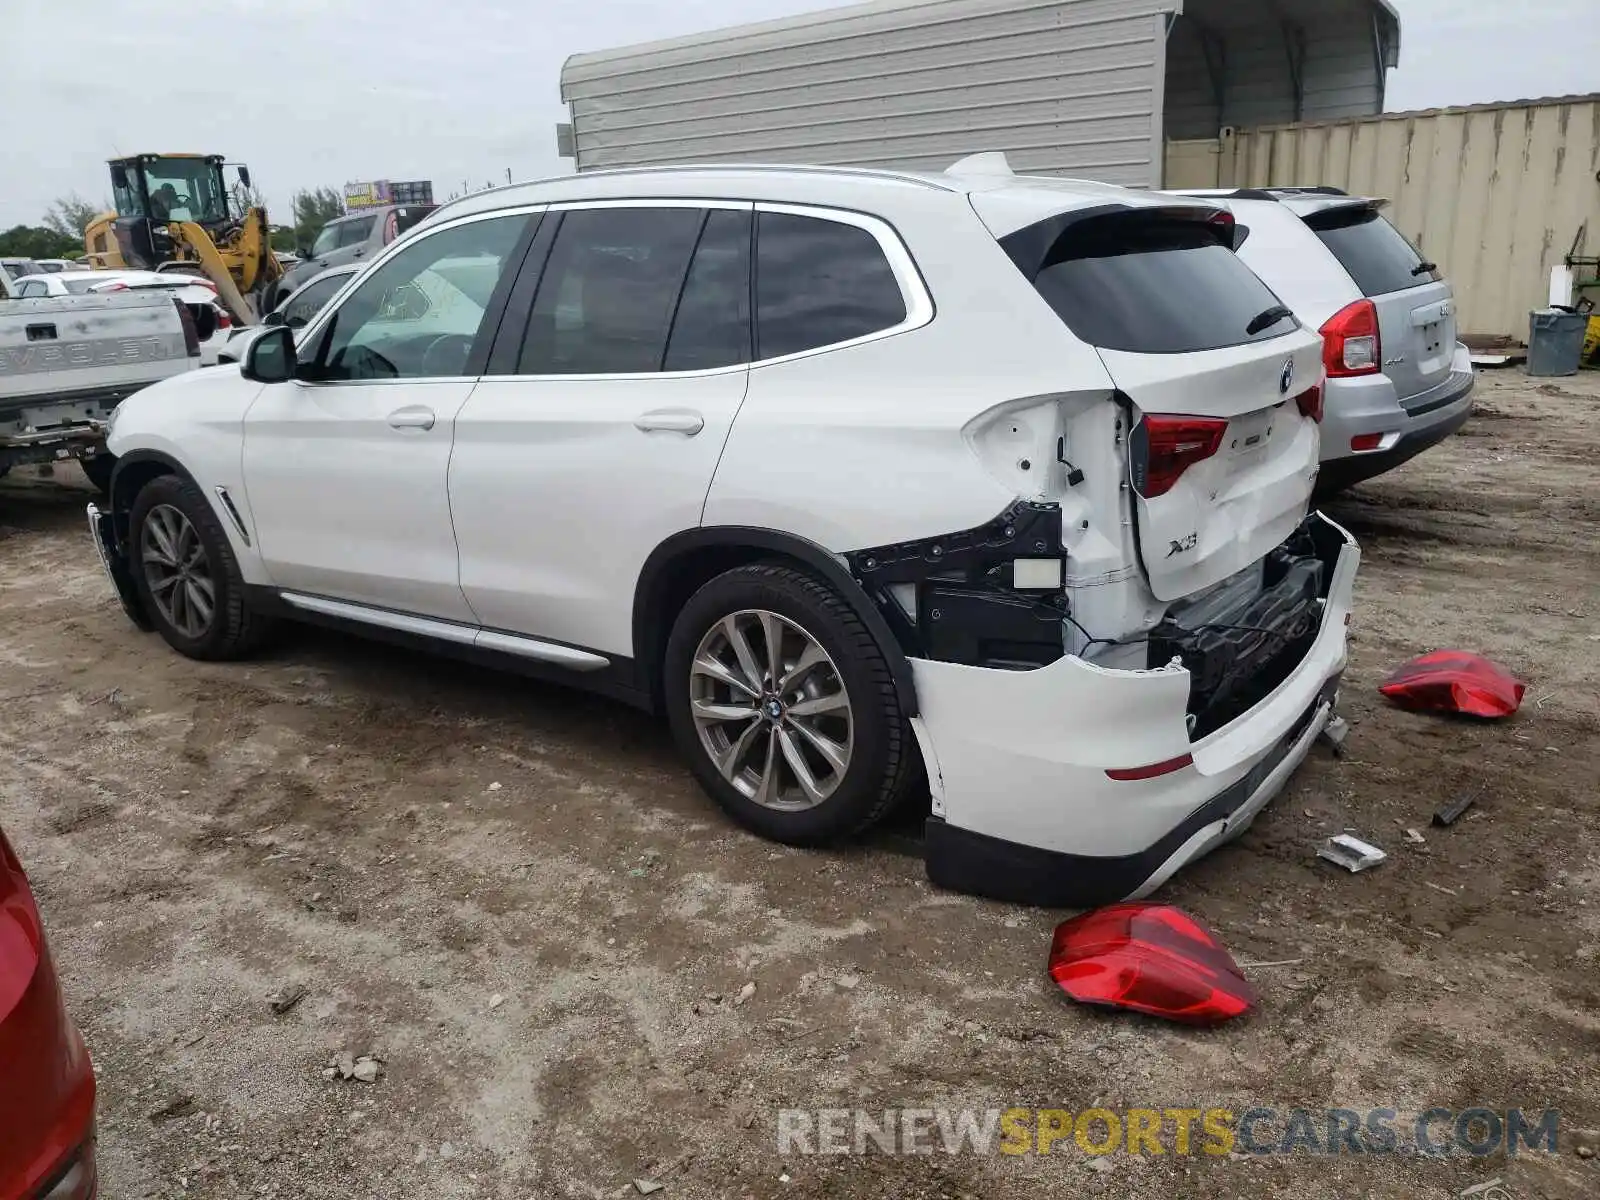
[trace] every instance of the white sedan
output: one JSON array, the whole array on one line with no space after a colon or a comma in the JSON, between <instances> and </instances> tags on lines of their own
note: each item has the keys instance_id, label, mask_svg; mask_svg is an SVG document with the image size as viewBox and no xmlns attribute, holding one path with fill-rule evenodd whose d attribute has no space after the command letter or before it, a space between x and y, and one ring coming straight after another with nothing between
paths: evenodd
<instances>
[{"instance_id":1,"label":"white sedan","mask_svg":"<svg viewBox=\"0 0 1600 1200\"><path fill-rule=\"evenodd\" d=\"M205 277L175 272L78 270L27 275L15 280L14 296L19 299L66 296L150 288L167 288L186 307L195 324L200 346L202 367L214 365L232 330L233 321L218 298L215 285Z\"/></svg>"}]
</instances>

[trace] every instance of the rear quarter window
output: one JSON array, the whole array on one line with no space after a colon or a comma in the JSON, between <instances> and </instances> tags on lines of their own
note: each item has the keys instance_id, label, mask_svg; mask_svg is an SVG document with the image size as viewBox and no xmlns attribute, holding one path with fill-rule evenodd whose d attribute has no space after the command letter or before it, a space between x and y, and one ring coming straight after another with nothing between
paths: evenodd
<instances>
[{"instance_id":1,"label":"rear quarter window","mask_svg":"<svg viewBox=\"0 0 1600 1200\"><path fill-rule=\"evenodd\" d=\"M1292 314L1262 324L1259 319L1282 302L1203 222L1141 213L1120 213L1086 218L1069 224L1049 246L1032 279L1037 290L1079 339L1103 349L1155 354L1189 353L1277 338L1299 326ZM1037 242L1037 230L1022 230L1001 242L1016 262L1022 246Z\"/></svg>"},{"instance_id":2,"label":"rear quarter window","mask_svg":"<svg viewBox=\"0 0 1600 1200\"><path fill-rule=\"evenodd\" d=\"M1305 223L1334 255L1367 298L1405 290L1438 280L1440 274L1395 227L1372 207L1356 206L1310 215Z\"/></svg>"}]
</instances>

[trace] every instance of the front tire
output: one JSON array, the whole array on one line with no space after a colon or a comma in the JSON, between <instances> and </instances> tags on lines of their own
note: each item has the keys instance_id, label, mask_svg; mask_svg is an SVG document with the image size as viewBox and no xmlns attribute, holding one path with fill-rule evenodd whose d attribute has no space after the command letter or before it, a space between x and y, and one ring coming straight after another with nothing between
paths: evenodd
<instances>
[{"instance_id":1,"label":"front tire","mask_svg":"<svg viewBox=\"0 0 1600 1200\"><path fill-rule=\"evenodd\" d=\"M701 785L732 818L766 837L789 844L814 845L849 837L873 825L897 805L916 777L916 751L883 652L849 604L817 578L781 563L763 563L729 570L701 587L679 613L666 646L663 695L675 740Z\"/></svg>"},{"instance_id":2,"label":"front tire","mask_svg":"<svg viewBox=\"0 0 1600 1200\"><path fill-rule=\"evenodd\" d=\"M162 637L178 652L195 659L217 661L248 657L260 644L270 628L267 619L247 609L240 569L220 522L196 485L178 475L164 475L149 481L136 497L129 517L128 565L143 607Z\"/></svg>"}]
</instances>

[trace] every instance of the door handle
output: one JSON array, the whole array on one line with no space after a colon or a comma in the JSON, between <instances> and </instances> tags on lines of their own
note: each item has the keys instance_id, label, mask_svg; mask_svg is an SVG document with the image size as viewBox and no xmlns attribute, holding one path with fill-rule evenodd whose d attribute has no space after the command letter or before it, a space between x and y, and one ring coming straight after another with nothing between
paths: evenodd
<instances>
[{"instance_id":1,"label":"door handle","mask_svg":"<svg viewBox=\"0 0 1600 1200\"><path fill-rule=\"evenodd\" d=\"M705 427L705 420L701 414L692 410L679 408L654 410L640 415L634 419L635 428L643 432L673 432L691 436L698 434Z\"/></svg>"},{"instance_id":2,"label":"door handle","mask_svg":"<svg viewBox=\"0 0 1600 1200\"><path fill-rule=\"evenodd\" d=\"M398 430L410 429L429 430L434 426L436 419L434 411L423 406L411 406L396 410L389 415L387 419L389 426Z\"/></svg>"}]
</instances>

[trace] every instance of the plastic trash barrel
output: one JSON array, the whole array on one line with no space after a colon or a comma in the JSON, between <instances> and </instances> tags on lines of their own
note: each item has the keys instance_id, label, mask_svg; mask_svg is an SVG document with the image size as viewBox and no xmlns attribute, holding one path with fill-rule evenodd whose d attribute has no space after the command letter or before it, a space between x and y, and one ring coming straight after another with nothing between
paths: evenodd
<instances>
[{"instance_id":1,"label":"plastic trash barrel","mask_svg":"<svg viewBox=\"0 0 1600 1200\"><path fill-rule=\"evenodd\" d=\"M1579 370L1588 323L1587 315L1552 308L1531 311L1530 316L1530 334L1528 346L1527 373L1531 376L1545 377L1575 375Z\"/></svg>"}]
</instances>

